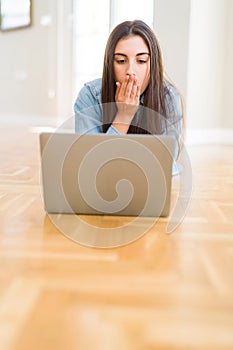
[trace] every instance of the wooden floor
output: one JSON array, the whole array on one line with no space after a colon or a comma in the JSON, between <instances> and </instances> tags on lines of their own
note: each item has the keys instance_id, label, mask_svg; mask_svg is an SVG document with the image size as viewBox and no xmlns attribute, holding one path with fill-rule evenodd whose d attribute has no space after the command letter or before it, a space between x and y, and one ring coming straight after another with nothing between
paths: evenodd
<instances>
[{"instance_id":1,"label":"wooden floor","mask_svg":"<svg viewBox=\"0 0 233 350\"><path fill-rule=\"evenodd\" d=\"M82 246L66 237L55 228L43 210L39 182L39 153L38 134L24 128L18 129L1 128L0 150L0 346L0 350L68 350L190 350L217 350L233 349L233 146L191 146L189 150L194 175L192 199L185 219L172 234L168 235L166 231L167 219L161 219L141 238L132 243L122 247L109 249L95 249ZM111 223L109 218L91 218L99 224ZM121 217L113 221L119 225Z\"/></svg>"}]
</instances>

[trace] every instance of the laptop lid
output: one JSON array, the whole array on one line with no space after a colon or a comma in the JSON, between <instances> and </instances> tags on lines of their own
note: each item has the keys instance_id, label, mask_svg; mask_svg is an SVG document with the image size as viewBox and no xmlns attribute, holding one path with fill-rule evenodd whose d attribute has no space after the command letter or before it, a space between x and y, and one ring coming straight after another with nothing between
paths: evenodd
<instances>
[{"instance_id":1,"label":"laptop lid","mask_svg":"<svg viewBox=\"0 0 233 350\"><path fill-rule=\"evenodd\" d=\"M68 133L40 133L41 165L41 174L44 206L47 213L76 214L114 215L139 216L169 216L171 192L172 166L175 147L175 140L172 136L164 135L146 135L138 134L122 135L88 134L81 135Z\"/></svg>"}]
</instances>

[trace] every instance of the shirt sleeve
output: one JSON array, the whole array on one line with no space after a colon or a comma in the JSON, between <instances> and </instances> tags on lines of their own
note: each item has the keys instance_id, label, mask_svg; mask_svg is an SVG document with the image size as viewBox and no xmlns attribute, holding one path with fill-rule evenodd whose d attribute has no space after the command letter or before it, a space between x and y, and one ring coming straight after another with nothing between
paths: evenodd
<instances>
[{"instance_id":1,"label":"shirt sleeve","mask_svg":"<svg viewBox=\"0 0 233 350\"><path fill-rule=\"evenodd\" d=\"M168 87L166 95L165 94L167 113L167 128L168 134L176 135L176 137L179 137L182 133L183 113L181 98L181 97L178 91L174 87L170 86L171 87Z\"/></svg>"},{"instance_id":2,"label":"shirt sleeve","mask_svg":"<svg viewBox=\"0 0 233 350\"><path fill-rule=\"evenodd\" d=\"M79 134L94 134L103 133L102 126L103 125L102 120L102 107L88 86L84 85L84 86L80 91L74 105L75 119L75 132ZM118 130L117 130L111 125L105 134L115 135L120 134Z\"/></svg>"},{"instance_id":3,"label":"shirt sleeve","mask_svg":"<svg viewBox=\"0 0 233 350\"><path fill-rule=\"evenodd\" d=\"M183 112L181 96L179 92L175 87L170 85L167 89L165 97L166 101L167 115L166 121L167 125L167 134L175 137L176 141L176 147L174 153L174 159L177 159L179 155L181 144L182 146L183 128ZM173 165L173 173L176 173L175 167L176 167L174 163Z\"/></svg>"}]
</instances>

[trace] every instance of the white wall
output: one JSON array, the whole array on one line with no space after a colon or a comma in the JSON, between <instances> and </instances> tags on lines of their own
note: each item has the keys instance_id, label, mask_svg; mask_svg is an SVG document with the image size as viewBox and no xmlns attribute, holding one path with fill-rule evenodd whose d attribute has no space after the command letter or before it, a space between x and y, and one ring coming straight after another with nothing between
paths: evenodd
<instances>
[{"instance_id":1,"label":"white wall","mask_svg":"<svg viewBox=\"0 0 233 350\"><path fill-rule=\"evenodd\" d=\"M226 59L226 35L227 23L226 19L227 11L227 1L223 0L193 0L191 6L190 33L188 83L187 114L189 128L218 128L223 126L224 108L224 82L229 78L224 74L224 70Z\"/></svg>"},{"instance_id":2,"label":"white wall","mask_svg":"<svg viewBox=\"0 0 233 350\"><path fill-rule=\"evenodd\" d=\"M233 0L156 0L155 29L160 38L164 54L165 68L176 84L180 87L185 99L187 132L188 142L212 142L233 143L233 115L232 111L233 81Z\"/></svg>"},{"instance_id":3,"label":"white wall","mask_svg":"<svg viewBox=\"0 0 233 350\"><path fill-rule=\"evenodd\" d=\"M227 128L233 128L233 70L233 0L227 0L226 3L227 7L226 22L226 34L225 32L226 40L226 50L224 54L225 58L225 64L223 74L223 80L224 100L223 100L225 108L224 107L222 118L222 127Z\"/></svg>"},{"instance_id":4,"label":"white wall","mask_svg":"<svg viewBox=\"0 0 233 350\"><path fill-rule=\"evenodd\" d=\"M28 120L32 123L34 119L42 118L50 120L52 124L61 115L67 115L72 112L71 89L70 76L67 72L71 71L71 63L72 53L69 44L69 39L72 44L72 28L69 28L69 14L67 14L68 3L72 5L72 0L32 0L32 24L29 28L4 32L0 32L0 45L1 49L0 62L0 117L1 121L8 121L12 120L17 123L22 121Z\"/></svg>"},{"instance_id":5,"label":"white wall","mask_svg":"<svg viewBox=\"0 0 233 350\"><path fill-rule=\"evenodd\" d=\"M40 24L40 17L48 15L49 11L48 1L34 1L32 11L33 11L32 26L28 28L6 32L0 32L0 44L1 48L0 65L0 75L1 79L0 88L0 114L7 118L10 115L29 115L35 113L39 115L55 115L56 111L56 104L54 98L49 98L48 93L52 94L56 83L56 56L52 55L54 62L49 61L52 49L55 53L56 49L50 46L51 34L49 30L49 26L43 27ZM48 70L54 64L55 69ZM56 40L52 41L56 44Z\"/></svg>"},{"instance_id":6,"label":"white wall","mask_svg":"<svg viewBox=\"0 0 233 350\"><path fill-rule=\"evenodd\" d=\"M165 68L165 71L171 79L180 89L185 99L187 94L187 79L188 59L189 37L190 13L190 0L155 0L154 23L154 28L156 35L158 38L162 49Z\"/></svg>"}]
</instances>

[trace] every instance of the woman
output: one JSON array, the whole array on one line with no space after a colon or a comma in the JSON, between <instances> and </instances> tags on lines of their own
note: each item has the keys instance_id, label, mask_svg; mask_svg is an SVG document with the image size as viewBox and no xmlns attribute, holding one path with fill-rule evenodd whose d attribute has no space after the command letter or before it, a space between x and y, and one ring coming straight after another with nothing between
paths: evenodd
<instances>
[{"instance_id":1,"label":"woman","mask_svg":"<svg viewBox=\"0 0 233 350\"><path fill-rule=\"evenodd\" d=\"M77 133L96 133L117 134L136 133L159 134L174 134L180 138L181 134L183 116L182 99L177 89L169 82L165 79L164 74L161 50L157 39L154 33L149 26L142 21L136 20L134 21L127 21L120 24L114 29L110 35L106 46L102 78L86 83L80 92L74 106L75 114L75 129Z\"/></svg>"}]
</instances>

